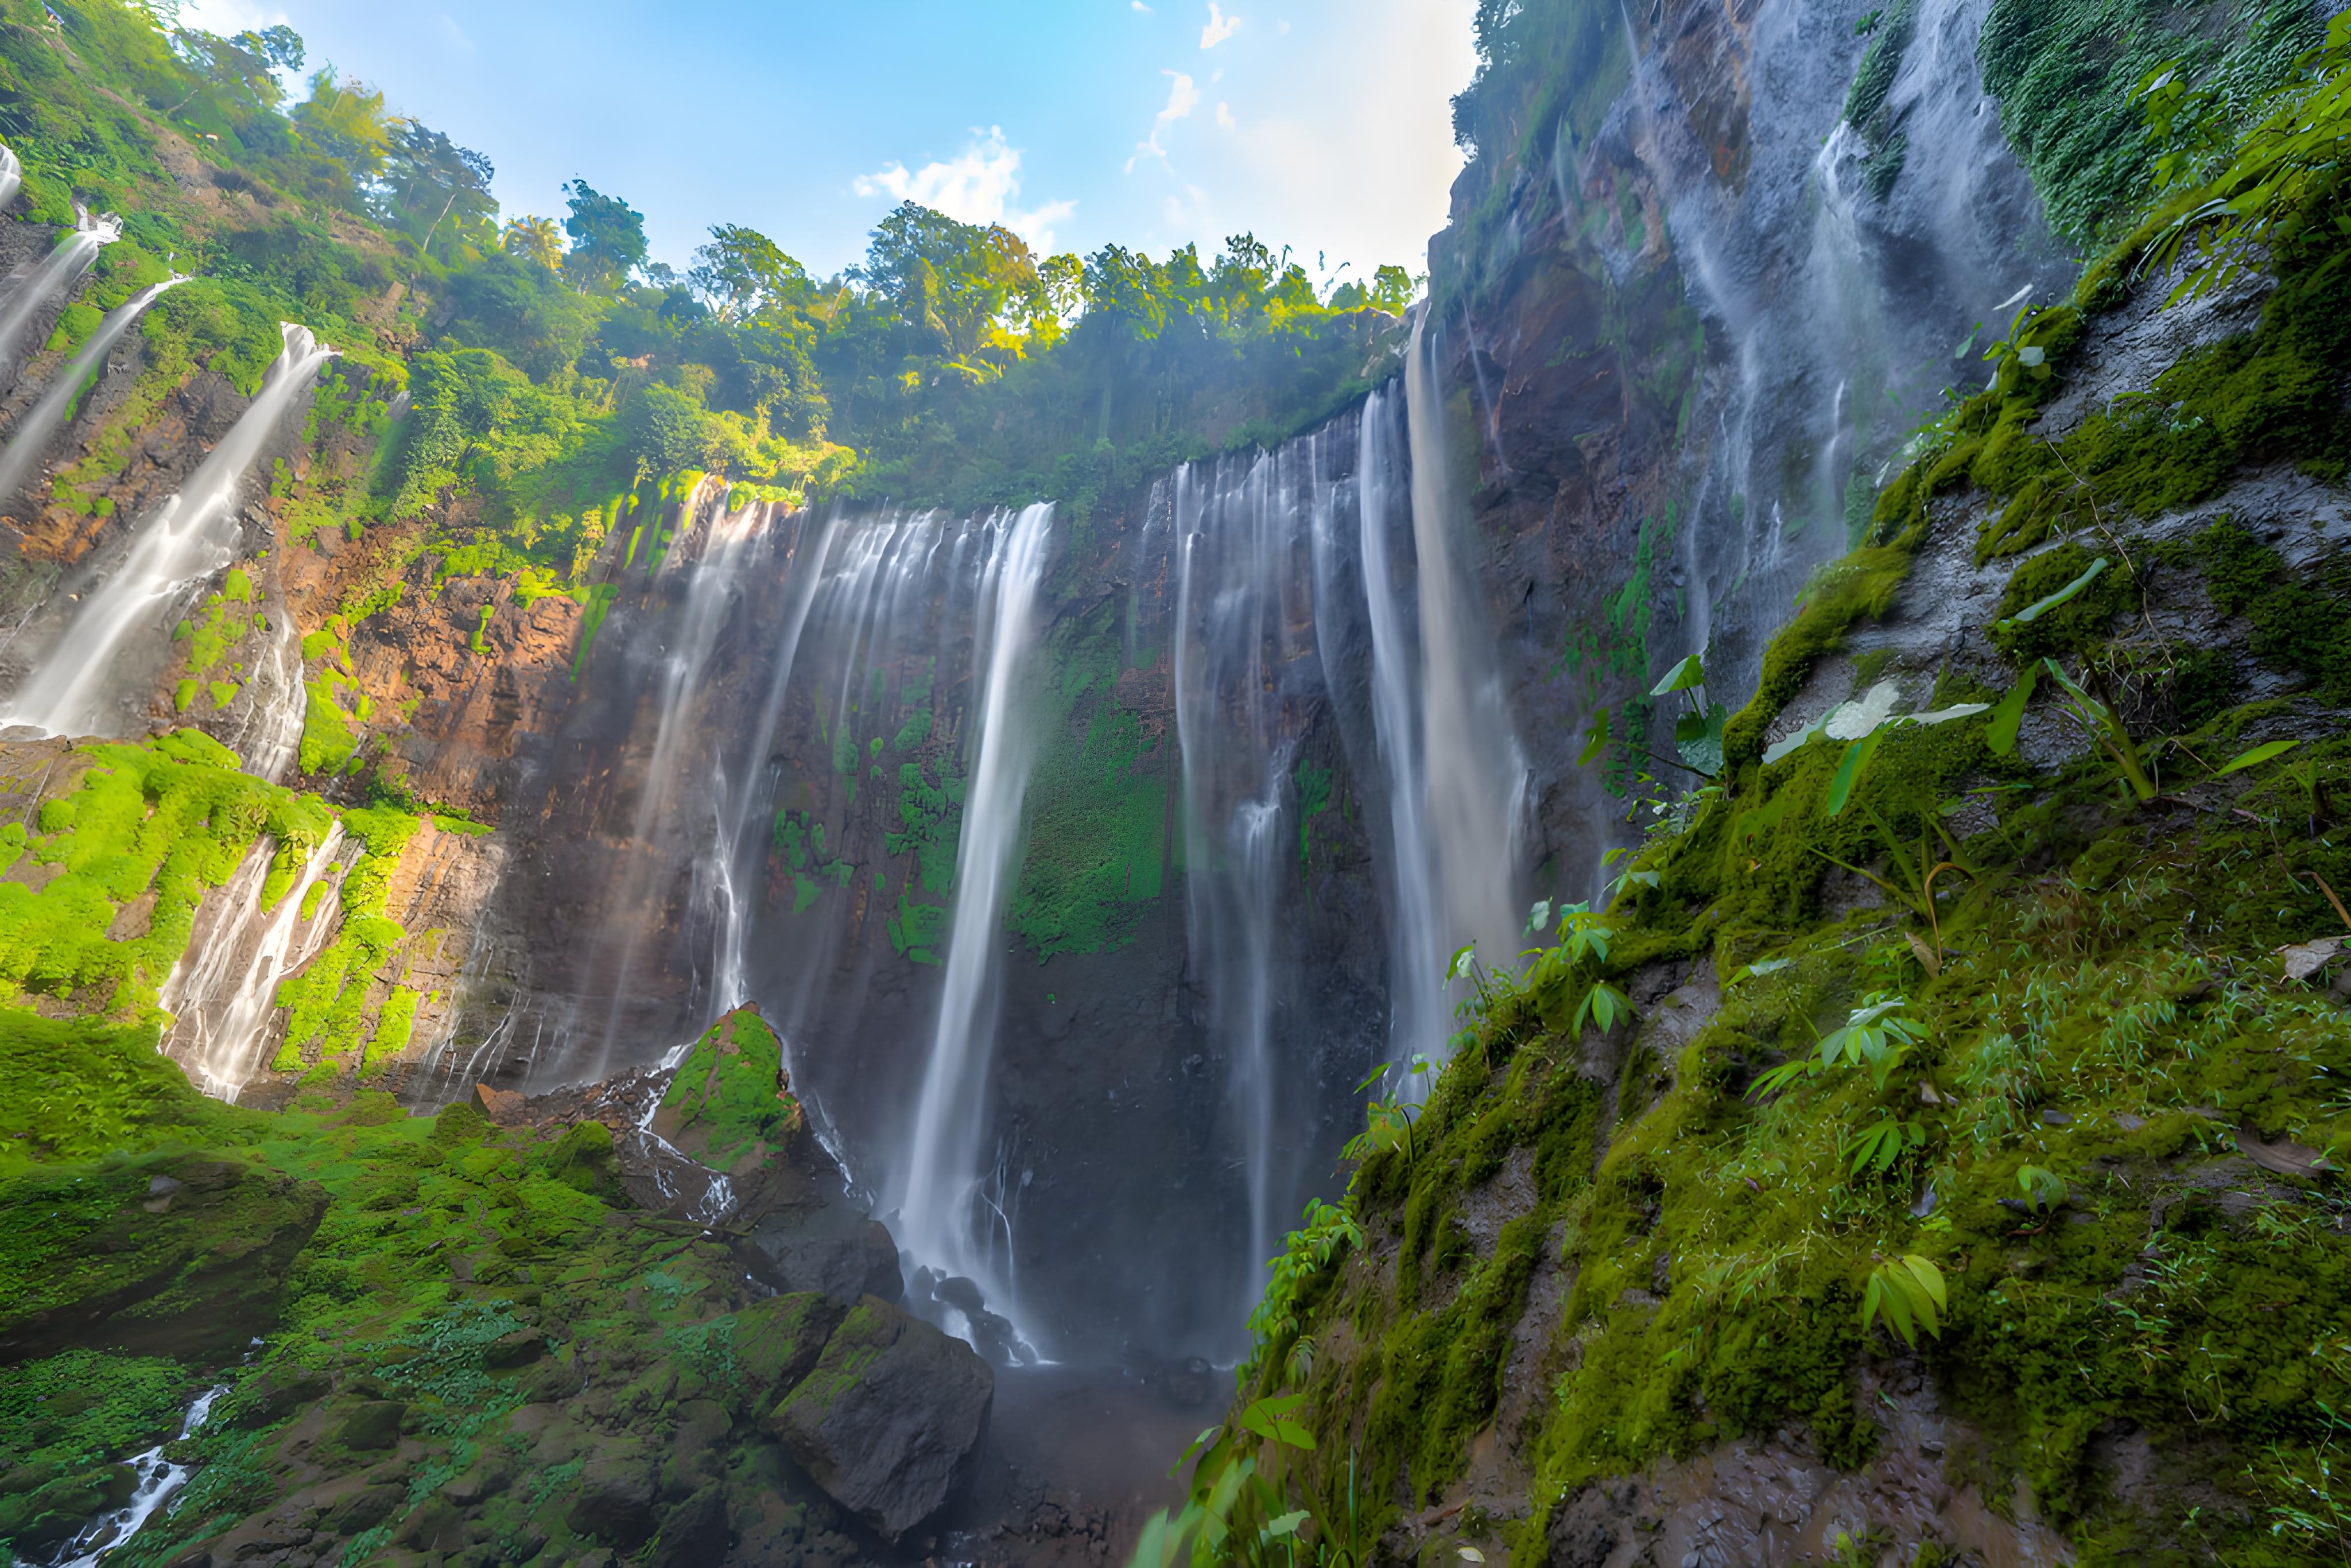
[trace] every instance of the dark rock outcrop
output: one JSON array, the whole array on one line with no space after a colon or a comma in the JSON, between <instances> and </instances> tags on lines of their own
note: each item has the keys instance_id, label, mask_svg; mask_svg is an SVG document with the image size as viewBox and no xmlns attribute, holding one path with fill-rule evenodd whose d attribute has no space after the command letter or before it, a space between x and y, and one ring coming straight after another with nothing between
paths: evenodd
<instances>
[{"instance_id":1,"label":"dark rock outcrop","mask_svg":"<svg viewBox=\"0 0 2351 1568\"><path fill-rule=\"evenodd\" d=\"M935 1512L961 1477L985 1432L993 1400L994 1375L985 1362L966 1344L874 1298L861 1302L833 1333L813 1371L765 1417L786 1448L829 1495L893 1542Z\"/></svg>"}]
</instances>

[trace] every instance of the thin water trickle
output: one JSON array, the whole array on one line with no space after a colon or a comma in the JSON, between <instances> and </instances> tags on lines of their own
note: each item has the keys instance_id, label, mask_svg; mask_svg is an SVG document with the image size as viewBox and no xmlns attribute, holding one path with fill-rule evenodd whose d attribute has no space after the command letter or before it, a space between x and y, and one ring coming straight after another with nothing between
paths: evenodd
<instances>
[{"instance_id":1,"label":"thin water trickle","mask_svg":"<svg viewBox=\"0 0 2351 1568\"><path fill-rule=\"evenodd\" d=\"M0 507L15 501L29 481L90 380L122 335L165 290L184 279L172 278L141 290L106 317L96 332L66 366L53 376L38 400L19 422L5 448L0 448Z\"/></svg>"},{"instance_id":2,"label":"thin water trickle","mask_svg":"<svg viewBox=\"0 0 2351 1568\"><path fill-rule=\"evenodd\" d=\"M284 347L257 396L177 493L139 523L124 553L83 598L76 613L16 693L0 706L0 723L32 725L49 734L119 733L124 726L114 709L116 662L132 635L167 621L170 609L198 583L235 559L236 496L244 479L288 408L333 351L317 343L306 329L289 324L282 328Z\"/></svg>"},{"instance_id":3,"label":"thin water trickle","mask_svg":"<svg viewBox=\"0 0 2351 1568\"><path fill-rule=\"evenodd\" d=\"M1446 1037L1446 1000L1441 981L1444 937L1438 933L1435 869L1426 823L1416 619L1407 612L1392 553L1394 481L1404 470L1395 392L1384 387L1372 393L1362 418L1357 479L1361 558L1373 651L1371 689L1377 754L1389 798L1389 856L1394 894L1388 929L1389 990L1392 1000L1388 1059L1398 1063L1433 1048Z\"/></svg>"},{"instance_id":4,"label":"thin water trickle","mask_svg":"<svg viewBox=\"0 0 2351 1568\"><path fill-rule=\"evenodd\" d=\"M123 1507L102 1514L73 1537L61 1551L57 1568L95 1568L166 1507L192 1477L193 1470L164 1457L164 1445L157 1445L126 1460L137 1478L135 1491ZM228 1391L226 1384L209 1388L190 1405L177 1437L182 1440L193 1436L205 1422L215 1402Z\"/></svg>"},{"instance_id":5,"label":"thin water trickle","mask_svg":"<svg viewBox=\"0 0 2351 1568\"><path fill-rule=\"evenodd\" d=\"M86 217L42 260L16 289L0 300L0 380L11 381L31 353L26 340L32 323L72 289L93 262L99 249L120 237L120 219L109 214L92 219Z\"/></svg>"},{"instance_id":6,"label":"thin water trickle","mask_svg":"<svg viewBox=\"0 0 2351 1568\"><path fill-rule=\"evenodd\" d=\"M1491 617L1476 597L1474 564L1458 559L1454 544L1461 516L1450 480L1442 394L1425 309L1416 316L1404 375L1411 471L1413 535L1416 552L1421 664L1421 721L1428 850L1437 864L1432 882L1440 942L1449 949L1472 943L1488 966L1507 967L1522 927L1517 894L1519 845L1529 774L1502 687Z\"/></svg>"},{"instance_id":7,"label":"thin water trickle","mask_svg":"<svg viewBox=\"0 0 2351 1568\"><path fill-rule=\"evenodd\" d=\"M22 166L17 155L9 148L0 144L0 209L4 209L14 201L22 185Z\"/></svg>"},{"instance_id":8,"label":"thin water trickle","mask_svg":"<svg viewBox=\"0 0 2351 1568\"><path fill-rule=\"evenodd\" d=\"M699 823L730 820L729 782L723 759L696 753L693 743L707 736L703 694L716 648L742 601L744 566L761 538L768 511L758 504L729 513L721 494L705 524L697 527L705 493L721 483L705 477L682 503L675 544L660 562L659 573L684 573L687 579L683 605L668 627L667 647L653 697L659 716L629 840L640 852L630 858L621 904L637 916L657 895L653 881L666 868L661 846L709 838ZM609 1071L632 982L637 976L647 921L630 918L622 936L596 1076ZM705 1024L744 998L716 986L703 1009ZM723 931L715 946L723 956L731 938ZM698 538L701 547L688 562L688 547ZM706 852L695 859L699 870L710 856ZM691 820L682 831L675 819Z\"/></svg>"}]
</instances>

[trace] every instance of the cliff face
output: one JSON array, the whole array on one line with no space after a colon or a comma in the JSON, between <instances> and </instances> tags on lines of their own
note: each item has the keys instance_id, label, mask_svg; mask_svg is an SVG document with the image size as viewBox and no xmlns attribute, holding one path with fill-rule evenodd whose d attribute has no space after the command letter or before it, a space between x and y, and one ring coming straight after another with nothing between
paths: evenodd
<instances>
[{"instance_id":1,"label":"cliff face","mask_svg":"<svg viewBox=\"0 0 2351 1568\"><path fill-rule=\"evenodd\" d=\"M1061 509L1016 691L1028 765L995 952L978 969L968 1229L995 1289L1031 1281L1041 1337L1070 1349L1218 1352L1256 1291L1258 1264L1328 1170L1353 1113L1351 1088L1379 1061L1441 1048L1453 999L1436 975L1466 936L1502 959L1527 899L1583 896L1648 794L1635 751L1575 768L1589 711L1635 699L1672 657L1704 652L1714 702L1744 690L1797 582L1845 542L1853 492L1935 386L1926 372L2012 282L2040 277L2028 190L1984 124L1865 188L1834 129L1867 37L1795 5L1653 11L1623 32L1576 15L1553 101L1465 172L1424 320L1446 484L1416 481L1400 387L1271 455L1231 456ZM255 672L287 620L302 633L300 787L427 814L319 872L340 899L365 864L375 940L295 933L296 956L342 966L314 1015L271 1008L249 1098L274 1103L330 1061L428 1108L490 1084L538 1088L650 1062L745 995L782 1024L820 1125L883 1208L901 1204L918 1102L943 1040L942 993L980 734L1004 519L789 508L684 474L622 492L574 523L580 587L562 592L467 538L497 538L461 486L407 523L351 513L374 468L406 439L400 366L358 355L275 440L237 559L252 604L213 592L123 685L126 723L197 722L235 747L276 685ZM186 475L197 428L225 430L244 397L135 326L68 440L138 452L29 527L26 570L68 570ZM1419 795L1457 758L1421 756L1442 657L1498 688L1494 762L1524 781L1487 846L1446 841ZM1976 101L1967 7L1925 16L1892 97L1914 123ZM1458 649L1429 642L1422 573L1458 574L1470 606Z\"/></svg>"}]
</instances>

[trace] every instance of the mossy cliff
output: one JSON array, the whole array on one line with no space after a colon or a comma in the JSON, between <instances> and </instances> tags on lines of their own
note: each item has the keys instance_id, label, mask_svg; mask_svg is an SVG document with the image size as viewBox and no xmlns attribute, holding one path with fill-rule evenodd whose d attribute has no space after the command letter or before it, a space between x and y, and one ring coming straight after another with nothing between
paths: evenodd
<instances>
[{"instance_id":1,"label":"mossy cliff","mask_svg":"<svg viewBox=\"0 0 2351 1568\"><path fill-rule=\"evenodd\" d=\"M1760 693L1727 727L1723 772L1675 802L1616 872L1604 909L1567 908L1515 971L1479 977L1447 1066L1373 1111L1343 1204L1314 1208L1275 1270L1235 1410L1202 1466L1201 1508L1237 1527L1209 1558L1274 1562L1292 1539L1327 1561L1560 1563L2337 1562L2351 1546L2351 1500L2334 1490L2351 1366L2351 1249L2342 1220L2351 1133L2337 1080L2351 1068L2351 847L2339 804L2351 768L2340 628L2351 606L2339 332L2351 329L2351 260L2325 187L2269 233L2266 275L2173 300L2185 271L2140 267L2160 221L2089 269L2071 301L2025 316L1993 352L1995 381L1933 426L1878 497L1862 547L1818 575L1764 656Z\"/></svg>"},{"instance_id":2,"label":"mossy cliff","mask_svg":"<svg viewBox=\"0 0 2351 1568\"><path fill-rule=\"evenodd\" d=\"M0 1560L38 1561L129 1492L123 1458L156 1442L193 1473L174 1504L108 1560L115 1563L573 1562L604 1552L686 1568L741 1549L747 1561L890 1561L886 1545L935 1511L985 1419L989 1376L971 1352L885 1302L795 1289L739 1237L634 1205L633 1126L614 1130L577 1107L486 1095L498 1121L466 1104L413 1117L381 1092L311 1088L283 1113L238 1110L196 1095L146 1029L5 1015L0 1026ZM664 1103L726 1154L747 1137L770 1163L816 1161L783 1092L772 1036L747 1011L713 1029ZM201 1430L178 1439L184 1407L209 1385L221 1389ZM921 1413L923 1398L962 1399L963 1426Z\"/></svg>"}]
</instances>

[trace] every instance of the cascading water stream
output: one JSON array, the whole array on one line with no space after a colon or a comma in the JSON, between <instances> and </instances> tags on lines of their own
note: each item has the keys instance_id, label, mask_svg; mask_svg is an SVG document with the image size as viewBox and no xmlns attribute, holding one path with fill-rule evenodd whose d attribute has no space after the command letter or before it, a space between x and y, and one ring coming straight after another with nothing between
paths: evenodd
<instances>
[{"instance_id":1,"label":"cascading water stream","mask_svg":"<svg viewBox=\"0 0 2351 1568\"><path fill-rule=\"evenodd\" d=\"M255 697L231 742L250 773L274 782L281 779L297 759L306 715L307 695L303 674L300 637L292 615L281 606L275 612L261 664L248 685Z\"/></svg>"},{"instance_id":2,"label":"cascading water stream","mask_svg":"<svg viewBox=\"0 0 2351 1568\"><path fill-rule=\"evenodd\" d=\"M19 689L0 708L0 723L33 725L50 734L98 733L116 727L108 703L116 658L134 632L164 620L172 605L198 581L233 560L235 523L234 505L240 484L294 400L333 351L317 344L306 328L283 326L284 347L257 396L177 494L139 524L125 554L85 596L69 622Z\"/></svg>"},{"instance_id":3,"label":"cascading water stream","mask_svg":"<svg viewBox=\"0 0 2351 1568\"><path fill-rule=\"evenodd\" d=\"M86 220L62 240L0 304L0 382L12 382L29 354L24 341L32 322L71 290L94 260L99 249L120 237L120 221L110 214Z\"/></svg>"},{"instance_id":4,"label":"cascading water stream","mask_svg":"<svg viewBox=\"0 0 2351 1568\"><path fill-rule=\"evenodd\" d=\"M1450 481L1442 397L1425 308L1416 316L1404 373L1411 470L1413 534L1417 559L1423 764L1428 852L1436 860L1431 892L1441 942L1451 948L1473 942L1483 963L1508 966L1522 926L1516 895L1519 842L1529 775L1502 687L1490 622L1472 591L1472 577L1454 557L1453 543L1458 507Z\"/></svg>"},{"instance_id":5,"label":"cascading water stream","mask_svg":"<svg viewBox=\"0 0 2351 1568\"><path fill-rule=\"evenodd\" d=\"M134 1492L122 1507L104 1513L75 1535L62 1550L57 1568L95 1568L139 1531L186 1485L193 1469L165 1457L165 1445L159 1444L125 1461L137 1479ZM225 1384L209 1388L193 1401L185 1412L177 1439L185 1440L204 1426L217 1400L229 1391Z\"/></svg>"},{"instance_id":6,"label":"cascading water stream","mask_svg":"<svg viewBox=\"0 0 2351 1568\"><path fill-rule=\"evenodd\" d=\"M233 1103L263 1062L277 982L308 956L294 952L297 934L308 929L311 947L334 920L323 892L316 902L311 895L327 876L345 834L338 820L306 862L302 874L274 905L264 907L262 892L276 850L268 841L258 841L218 894L223 916L182 961L162 989L160 1005L175 1019L162 1045L164 1053L182 1061L203 1092Z\"/></svg>"},{"instance_id":7,"label":"cascading water stream","mask_svg":"<svg viewBox=\"0 0 2351 1568\"><path fill-rule=\"evenodd\" d=\"M1291 564L1310 522L1309 500L1280 455L1267 454L1249 465L1238 485L1219 489L1224 466L1179 468L1173 479L1173 521L1177 587L1173 668L1185 816L1186 915L1191 966L1210 1009L1212 1039L1226 1059L1228 1098L1237 1119L1248 1203L1248 1261L1259 1264L1277 1251L1291 1174L1276 1152L1284 1095L1273 1040L1279 847L1295 741L1283 734L1272 701L1293 584ZM1252 1269L1245 1281L1252 1299L1260 1286Z\"/></svg>"},{"instance_id":8,"label":"cascading water stream","mask_svg":"<svg viewBox=\"0 0 2351 1568\"><path fill-rule=\"evenodd\" d=\"M632 869L622 904L643 904L653 895L643 863L654 856L686 794L703 785L717 797L702 803L715 818L726 814L724 762L686 755L701 713L702 690L721 633L740 602L742 566L759 537L766 512L758 505L729 514L721 505L703 529L701 552L689 563L678 563L684 550L674 548L663 559L662 570L683 572L688 579L684 602L673 626L654 695L659 717L630 837L642 854ZM633 919L627 925L612 980L612 994L596 1076L604 1074L622 1024L622 1006L636 973L645 923ZM706 477L683 502L677 530L682 544L694 527L705 488L718 483ZM705 1010L705 1022L742 1000L740 994L718 994L715 987Z\"/></svg>"},{"instance_id":9,"label":"cascading water stream","mask_svg":"<svg viewBox=\"0 0 2351 1568\"><path fill-rule=\"evenodd\" d=\"M74 358L52 378L44 393L20 422L0 455L0 507L15 499L24 487L78 399L85 384L122 335L161 294L182 279L174 278L145 287L110 313Z\"/></svg>"},{"instance_id":10,"label":"cascading water stream","mask_svg":"<svg viewBox=\"0 0 2351 1568\"><path fill-rule=\"evenodd\" d=\"M14 201L22 186L22 168L21 162L12 149L0 145L0 209L4 209Z\"/></svg>"},{"instance_id":11,"label":"cascading water stream","mask_svg":"<svg viewBox=\"0 0 2351 1568\"><path fill-rule=\"evenodd\" d=\"M1050 540L1052 507L1033 504L994 535L982 599L986 678L977 716L980 730L963 819L939 1014L894 1194L902 1225L901 1244L920 1260L979 1281L991 1300L1011 1305L1009 1270L993 1268L977 1236L975 1204L980 1186L980 1149L988 1116L987 1081L994 1040L994 1019L987 1009L1004 904L1011 883L1035 737L1027 731L1020 698L1037 632L1035 610Z\"/></svg>"},{"instance_id":12,"label":"cascading water stream","mask_svg":"<svg viewBox=\"0 0 2351 1568\"><path fill-rule=\"evenodd\" d=\"M1390 1059L1397 1063L1433 1048L1447 1036L1446 998L1440 979L1444 938L1438 932L1434 859L1427 830L1420 715L1416 619L1406 613L1391 550L1393 476L1404 471L1395 448L1397 414L1392 390L1384 387L1371 393L1360 423L1357 491L1360 553L1373 651L1371 689L1376 749L1389 799L1389 845L1394 889L1389 927Z\"/></svg>"}]
</instances>

